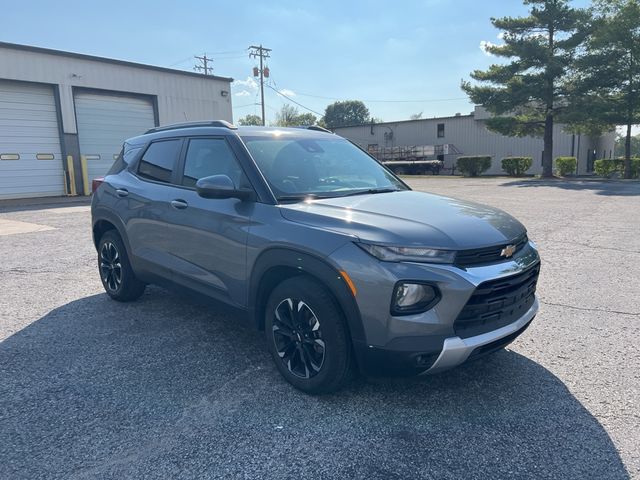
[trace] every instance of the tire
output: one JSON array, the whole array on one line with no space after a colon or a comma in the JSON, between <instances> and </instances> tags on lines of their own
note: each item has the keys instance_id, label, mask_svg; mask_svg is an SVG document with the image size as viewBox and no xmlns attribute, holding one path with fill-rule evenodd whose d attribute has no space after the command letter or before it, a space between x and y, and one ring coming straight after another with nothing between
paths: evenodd
<instances>
[{"instance_id":1,"label":"tire","mask_svg":"<svg viewBox=\"0 0 640 480\"><path fill-rule=\"evenodd\" d=\"M106 292L110 297L117 301L126 302L138 299L144 292L146 285L137 279L133 271L125 248L123 242L116 230L108 230L100 239L98 246L98 267L101 281Z\"/></svg>"},{"instance_id":2,"label":"tire","mask_svg":"<svg viewBox=\"0 0 640 480\"><path fill-rule=\"evenodd\" d=\"M284 378L296 388L310 394L319 394L333 392L343 387L355 375L355 365L350 339L342 311L329 291L320 283L308 277L301 276L285 280L274 289L269 298L265 311L265 332L267 347L278 369Z\"/></svg>"}]
</instances>

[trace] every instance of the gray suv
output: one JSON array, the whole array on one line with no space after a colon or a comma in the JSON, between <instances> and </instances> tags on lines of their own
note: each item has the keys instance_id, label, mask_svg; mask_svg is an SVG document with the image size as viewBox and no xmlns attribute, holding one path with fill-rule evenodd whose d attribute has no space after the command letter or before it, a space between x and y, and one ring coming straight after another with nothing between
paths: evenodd
<instances>
[{"instance_id":1,"label":"gray suv","mask_svg":"<svg viewBox=\"0 0 640 480\"><path fill-rule=\"evenodd\" d=\"M106 291L114 300L130 301L140 297L148 283L180 287L244 310L258 329L265 331L266 345L284 379L309 394L335 391L359 371L369 375L410 375L439 372L506 346L526 329L539 309L535 293L540 266L539 255L521 223L502 211L474 203L412 191L406 184L356 145L319 127L302 128L236 127L220 120L158 127L127 141L107 176L95 180L92 207L93 237L98 254L100 277Z\"/></svg>"}]
</instances>

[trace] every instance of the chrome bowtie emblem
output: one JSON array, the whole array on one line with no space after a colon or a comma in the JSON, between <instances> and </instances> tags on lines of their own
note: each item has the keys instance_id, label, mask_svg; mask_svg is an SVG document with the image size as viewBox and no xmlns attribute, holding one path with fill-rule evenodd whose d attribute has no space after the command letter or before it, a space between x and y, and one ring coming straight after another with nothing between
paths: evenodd
<instances>
[{"instance_id":1,"label":"chrome bowtie emblem","mask_svg":"<svg viewBox=\"0 0 640 480\"><path fill-rule=\"evenodd\" d=\"M514 245L508 245L502 249L500 255L507 258L511 257L515 252L516 250L516 246Z\"/></svg>"}]
</instances>

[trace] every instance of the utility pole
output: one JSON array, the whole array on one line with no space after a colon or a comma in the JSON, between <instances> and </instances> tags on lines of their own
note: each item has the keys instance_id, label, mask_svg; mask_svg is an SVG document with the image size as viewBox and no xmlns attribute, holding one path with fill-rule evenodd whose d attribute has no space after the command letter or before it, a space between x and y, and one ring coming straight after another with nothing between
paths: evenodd
<instances>
[{"instance_id":1,"label":"utility pole","mask_svg":"<svg viewBox=\"0 0 640 480\"><path fill-rule=\"evenodd\" d=\"M201 56L193 56L202 63L199 65L195 65L194 68L195 71L202 71L204 75L209 75L213 73L213 67L209 66L209 62L214 61L210 57L206 57L206 53Z\"/></svg>"},{"instance_id":2,"label":"utility pole","mask_svg":"<svg viewBox=\"0 0 640 480\"><path fill-rule=\"evenodd\" d=\"M262 122L262 126L265 126L265 114L264 91L264 82L265 72L267 77L269 76L268 69L265 71L263 64L263 60L270 57L271 49L265 48L261 45L257 46L249 46L250 51L249 56L252 58L259 58L259 70L260 82L261 102ZM255 74L255 68L254 71Z\"/></svg>"}]
</instances>

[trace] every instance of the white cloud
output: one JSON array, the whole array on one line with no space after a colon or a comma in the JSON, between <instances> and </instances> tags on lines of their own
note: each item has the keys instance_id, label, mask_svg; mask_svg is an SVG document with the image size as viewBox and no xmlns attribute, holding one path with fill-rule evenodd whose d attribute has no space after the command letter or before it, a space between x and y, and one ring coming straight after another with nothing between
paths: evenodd
<instances>
[{"instance_id":1,"label":"white cloud","mask_svg":"<svg viewBox=\"0 0 640 480\"><path fill-rule=\"evenodd\" d=\"M280 89L279 92L284 95L291 97L292 96L296 96L296 94L294 91L284 88L286 89Z\"/></svg>"},{"instance_id":2,"label":"white cloud","mask_svg":"<svg viewBox=\"0 0 640 480\"><path fill-rule=\"evenodd\" d=\"M233 95L241 97L244 96L251 96L251 92L250 92L246 90L242 90L236 93Z\"/></svg>"},{"instance_id":3,"label":"white cloud","mask_svg":"<svg viewBox=\"0 0 640 480\"><path fill-rule=\"evenodd\" d=\"M258 87L258 85L256 81L253 77L249 76L248 76L246 80L235 80L232 85L232 87L236 87L245 89L251 91L257 91Z\"/></svg>"},{"instance_id":4,"label":"white cloud","mask_svg":"<svg viewBox=\"0 0 640 480\"><path fill-rule=\"evenodd\" d=\"M485 55L490 56L494 56L486 49L490 47L496 46L496 45L489 41L483 40L482 42L481 40L479 47L483 52Z\"/></svg>"}]
</instances>

